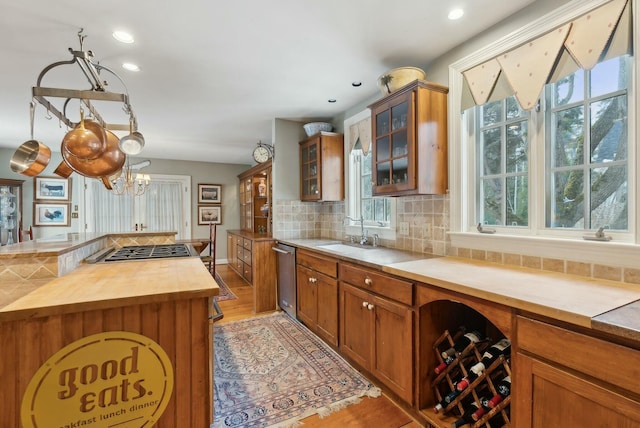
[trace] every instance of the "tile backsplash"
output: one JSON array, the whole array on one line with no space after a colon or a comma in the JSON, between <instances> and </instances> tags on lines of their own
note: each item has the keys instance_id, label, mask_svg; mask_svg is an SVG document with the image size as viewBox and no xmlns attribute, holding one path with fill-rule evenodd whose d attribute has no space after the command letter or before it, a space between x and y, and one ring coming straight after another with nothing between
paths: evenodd
<instances>
[{"instance_id":1,"label":"tile backsplash","mask_svg":"<svg viewBox=\"0 0 640 428\"><path fill-rule=\"evenodd\" d=\"M449 195L423 195L398 198L396 208L396 223L398 227L395 240L381 240L381 246L428 254L445 255L524 267L546 271L564 273L597 279L609 280L633 284L640 284L640 269L633 267L613 267L600 264L525 255L473 249L452 247L447 233L449 229ZM316 238L344 240L346 236L345 227L345 202L308 203L297 200L274 200L274 237L284 239L301 239ZM398 234L399 226L403 221L409 224L409 231L407 235Z\"/></svg>"}]
</instances>

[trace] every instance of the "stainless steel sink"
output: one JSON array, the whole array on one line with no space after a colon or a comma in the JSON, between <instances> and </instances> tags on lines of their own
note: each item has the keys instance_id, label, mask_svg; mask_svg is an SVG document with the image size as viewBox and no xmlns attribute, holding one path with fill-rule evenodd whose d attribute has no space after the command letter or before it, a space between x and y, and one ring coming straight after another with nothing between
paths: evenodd
<instances>
[{"instance_id":1,"label":"stainless steel sink","mask_svg":"<svg viewBox=\"0 0 640 428\"><path fill-rule=\"evenodd\" d=\"M377 248L381 247L374 247L370 245L365 245L342 243L332 243L334 244L320 245L317 248L335 252L340 253L351 253L355 252L359 250L368 250Z\"/></svg>"}]
</instances>

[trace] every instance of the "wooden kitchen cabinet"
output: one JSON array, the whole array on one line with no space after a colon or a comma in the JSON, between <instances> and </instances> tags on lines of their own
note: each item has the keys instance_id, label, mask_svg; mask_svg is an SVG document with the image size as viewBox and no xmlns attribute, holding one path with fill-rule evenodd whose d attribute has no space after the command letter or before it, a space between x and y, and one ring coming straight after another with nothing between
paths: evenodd
<instances>
[{"instance_id":1,"label":"wooden kitchen cabinet","mask_svg":"<svg viewBox=\"0 0 640 428\"><path fill-rule=\"evenodd\" d=\"M408 404L413 405L413 374L414 360L413 351L414 311L408 305L412 304L413 286L411 282L398 279L367 269L341 263L339 276L340 304L340 352L361 366L382 382Z\"/></svg>"},{"instance_id":2,"label":"wooden kitchen cabinet","mask_svg":"<svg viewBox=\"0 0 640 428\"><path fill-rule=\"evenodd\" d=\"M272 163L270 159L269 161L255 166L239 175L239 184L240 224L241 230L270 235L272 230L272 198L271 169Z\"/></svg>"},{"instance_id":3,"label":"wooden kitchen cabinet","mask_svg":"<svg viewBox=\"0 0 640 428\"><path fill-rule=\"evenodd\" d=\"M428 82L417 80L369 106L372 112L373 195L445 194L447 189L447 100L448 88Z\"/></svg>"},{"instance_id":4,"label":"wooden kitchen cabinet","mask_svg":"<svg viewBox=\"0 0 640 428\"><path fill-rule=\"evenodd\" d=\"M297 274L296 278L297 292L297 318L313 331L326 342L336 347L338 346L338 301L337 260L299 249L296 256L297 260Z\"/></svg>"},{"instance_id":5,"label":"wooden kitchen cabinet","mask_svg":"<svg viewBox=\"0 0 640 428\"><path fill-rule=\"evenodd\" d=\"M229 266L248 283L253 286L254 300L254 313L276 310L276 253L271 249L275 244L275 240L263 234L255 233L239 230L227 230L228 254L236 253L231 256Z\"/></svg>"},{"instance_id":6,"label":"wooden kitchen cabinet","mask_svg":"<svg viewBox=\"0 0 640 428\"><path fill-rule=\"evenodd\" d=\"M300 201L342 201L344 197L344 156L343 135L329 132L320 132L300 142Z\"/></svg>"},{"instance_id":7,"label":"wooden kitchen cabinet","mask_svg":"<svg viewBox=\"0 0 640 428\"><path fill-rule=\"evenodd\" d=\"M640 371L639 367L640 351L546 323L519 316L517 320L518 351L514 365L514 375L518 380L513 393L517 403L514 407L513 426L521 428L574 427L640 427Z\"/></svg>"}]
</instances>

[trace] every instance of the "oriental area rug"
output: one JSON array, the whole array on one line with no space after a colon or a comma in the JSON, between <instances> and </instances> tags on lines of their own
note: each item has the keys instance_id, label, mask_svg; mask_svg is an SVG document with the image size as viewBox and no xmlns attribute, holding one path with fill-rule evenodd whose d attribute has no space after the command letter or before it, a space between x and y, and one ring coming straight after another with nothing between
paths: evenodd
<instances>
[{"instance_id":1,"label":"oriental area rug","mask_svg":"<svg viewBox=\"0 0 640 428\"><path fill-rule=\"evenodd\" d=\"M316 413L322 417L356 403L364 396L378 397L382 391L372 384L304 326L283 312L244 320L214 325L214 408L215 418L212 428L242 427L295 427L301 425L300 420Z\"/></svg>"},{"instance_id":2,"label":"oriental area rug","mask_svg":"<svg viewBox=\"0 0 640 428\"><path fill-rule=\"evenodd\" d=\"M219 294L216 296L214 296L217 302L228 300L238 299L237 297L230 289L226 283L222 279L216 272L215 276L215 280L219 286Z\"/></svg>"}]
</instances>

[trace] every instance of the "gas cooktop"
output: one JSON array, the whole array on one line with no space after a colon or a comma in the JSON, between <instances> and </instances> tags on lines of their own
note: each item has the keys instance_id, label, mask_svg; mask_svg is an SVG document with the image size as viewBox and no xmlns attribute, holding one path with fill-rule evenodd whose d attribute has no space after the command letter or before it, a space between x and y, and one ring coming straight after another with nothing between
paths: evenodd
<instances>
[{"instance_id":1,"label":"gas cooktop","mask_svg":"<svg viewBox=\"0 0 640 428\"><path fill-rule=\"evenodd\" d=\"M187 244L167 244L163 245L128 246L123 247L108 255L103 261L107 262L133 260L140 260L161 258L192 257L197 255L193 247Z\"/></svg>"}]
</instances>

